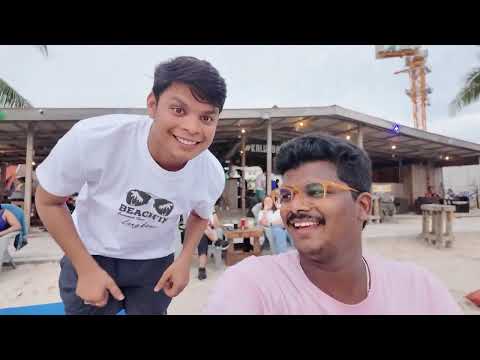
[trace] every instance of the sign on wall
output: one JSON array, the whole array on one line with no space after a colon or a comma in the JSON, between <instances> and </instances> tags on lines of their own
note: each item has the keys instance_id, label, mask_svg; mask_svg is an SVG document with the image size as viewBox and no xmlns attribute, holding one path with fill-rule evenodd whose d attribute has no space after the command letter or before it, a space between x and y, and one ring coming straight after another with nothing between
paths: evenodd
<instances>
[{"instance_id":1,"label":"sign on wall","mask_svg":"<svg viewBox=\"0 0 480 360\"><path fill-rule=\"evenodd\" d=\"M267 151L267 145L265 144L250 144L245 146L245 150L248 152L262 153L266 153ZM280 145L272 145L272 153L275 154L277 153L280 147Z\"/></svg>"}]
</instances>

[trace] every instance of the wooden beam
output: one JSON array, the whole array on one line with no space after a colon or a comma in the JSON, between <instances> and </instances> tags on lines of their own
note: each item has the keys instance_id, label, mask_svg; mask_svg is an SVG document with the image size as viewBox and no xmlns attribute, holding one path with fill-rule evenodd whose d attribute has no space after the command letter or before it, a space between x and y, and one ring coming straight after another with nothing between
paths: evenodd
<instances>
[{"instance_id":1,"label":"wooden beam","mask_svg":"<svg viewBox=\"0 0 480 360\"><path fill-rule=\"evenodd\" d=\"M26 128L21 125L17 123L13 123L14 126L22 131L22 134L24 134L25 129Z\"/></svg>"},{"instance_id":2,"label":"wooden beam","mask_svg":"<svg viewBox=\"0 0 480 360\"><path fill-rule=\"evenodd\" d=\"M34 146L34 129L32 123L28 123L27 130L26 160L25 179L24 209L25 222L27 231L28 234L30 230L31 210L32 202L31 204L32 194L32 166Z\"/></svg>"},{"instance_id":3,"label":"wooden beam","mask_svg":"<svg viewBox=\"0 0 480 360\"><path fill-rule=\"evenodd\" d=\"M5 163L1 163L0 166L0 201L1 203L5 202L6 182L6 169L8 165Z\"/></svg>"},{"instance_id":4,"label":"wooden beam","mask_svg":"<svg viewBox=\"0 0 480 360\"><path fill-rule=\"evenodd\" d=\"M357 131L357 133L356 144L359 148L364 149L363 135L363 128L361 127L359 127Z\"/></svg>"},{"instance_id":5,"label":"wooden beam","mask_svg":"<svg viewBox=\"0 0 480 360\"><path fill-rule=\"evenodd\" d=\"M245 135L242 136L241 147L242 150L241 155L242 174L241 195L241 199L242 215L245 216L246 214L246 197L245 178L246 160L246 156L245 145L246 139Z\"/></svg>"},{"instance_id":6,"label":"wooden beam","mask_svg":"<svg viewBox=\"0 0 480 360\"><path fill-rule=\"evenodd\" d=\"M268 119L267 122L267 150L266 183L266 191L269 196L272 190L271 182L272 168L272 125L270 119Z\"/></svg>"},{"instance_id":7,"label":"wooden beam","mask_svg":"<svg viewBox=\"0 0 480 360\"><path fill-rule=\"evenodd\" d=\"M338 131L340 132L331 133L332 136L336 136L337 137L344 134L352 133L352 134L356 132L357 130L358 132L358 127L354 127L356 128L351 128L353 129Z\"/></svg>"}]
</instances>

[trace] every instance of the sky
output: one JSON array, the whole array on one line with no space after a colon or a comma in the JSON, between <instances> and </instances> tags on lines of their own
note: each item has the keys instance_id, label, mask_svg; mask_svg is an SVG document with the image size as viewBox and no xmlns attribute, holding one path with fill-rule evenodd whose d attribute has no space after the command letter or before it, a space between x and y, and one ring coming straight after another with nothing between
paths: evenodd
<instances>
[{"instance_id":1,"label":"sky","mask_svg":"<svg viewBox=\"0 0 480 360\"><path fill-rule=\"evenodd\" d=\"M4 79L35 106L40 108L59 107L145 107L146 97L152 86L154 68L158 63L180 55L194 56L211 62L226 80L228 93L225 108L289 107L337 105L384 119L413 127L411 102L404 92L409 86L408 74L393 75L395 71L404 69L404 60L399 58L376 60L374 46L262 46L258 45L246 46L48 46L49 54L47 58L34 46L0 46L0 78ZM480 143L480 101L467 107L455 116L449 116L448 105L460 89L469 70L480 65L480 46L438 46L422 45L429 51L428 62L432 72L427 75L427 84L434 89L430 99L431 106L427 108L427 129L431 132L473 142Z\"/></svg>"}]
</instances>

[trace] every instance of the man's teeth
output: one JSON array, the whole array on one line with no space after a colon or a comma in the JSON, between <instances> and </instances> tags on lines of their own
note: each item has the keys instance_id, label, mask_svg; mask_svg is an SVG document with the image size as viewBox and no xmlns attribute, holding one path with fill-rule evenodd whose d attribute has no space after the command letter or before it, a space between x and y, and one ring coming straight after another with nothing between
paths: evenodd
<instances>
[{"instance_id":1,"label":"man's teeth","mask_svg":"<svg viewBox=\"0 0 480 360\"><path fill-rule=\"evenodd\" d=\"M175 138L181 143L187 145L194 145L198 142L192 141L178 137Z\"/></svg>"},{"instance_id":2,"label":"man's teeth","mask_svg":"<svg viewBox=\"0 0 480 360\"><path fill-rule=\"evenodd\" d=\"M320 225L319 224L318 222L301 222L299 223L295 223L292 225L296 228L302 228L307 227Z\"/></svg>"}]
</instances>

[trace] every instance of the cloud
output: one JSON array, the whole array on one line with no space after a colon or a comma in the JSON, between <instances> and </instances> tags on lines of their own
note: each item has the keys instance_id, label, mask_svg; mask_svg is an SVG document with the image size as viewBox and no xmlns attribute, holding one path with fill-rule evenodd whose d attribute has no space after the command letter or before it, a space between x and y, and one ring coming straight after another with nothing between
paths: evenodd
<instances>
[{"instance_id":1,"label":"cloud","mask_svg":"<svg viewBox=\"0 0 480 360\"><path fill-rule=\"evenodd\" d=\"M325 106L334 104L360 112L413 127L411 103L404 90L410 86L407 74L394 75L394 71L404 69L404 60L399 58L375 60L374 45L364 46L253 46L49 46L49 57L45 58L32 46L0 46L0 75L37 107L145 107L146 97L152 86L153 69L157 63L179 55L191 55L210 61L227 81L228 93L225 108L269 107L276 105L280 107ZM434 90L431 96L431 105L427 110L427 128L431 131L467 140L480 142L478 114L480 114L480 103L469 106L455 117L448 117L448 105L462 85L466 73L480 62L477 55L480 50L475 46L427 46L429 53L428 63L433 71L427 75L427 82Z\"/></svg>"},{"instance_id":2,"label":"cloud","mask_svg":"<svg viewBox=\"0 0 480 360\"><path fill-rule=\"evenodd\" d=\"M480 143L480 111L476 112L463 114L461 113L453 117L446 117L438 119L434 122L430 123L428 127L428 131L446 136L468 141L476 143Z\"/></svg>"}]
</instances>

